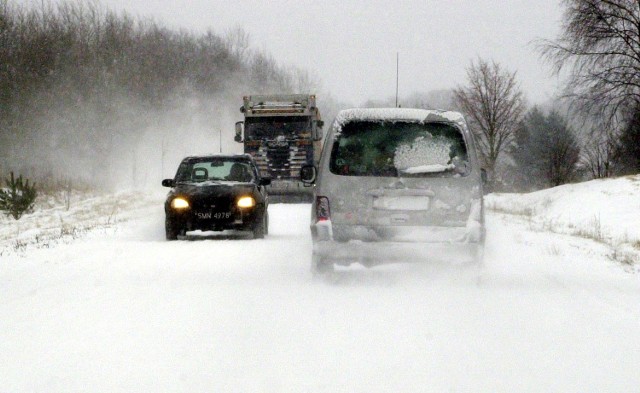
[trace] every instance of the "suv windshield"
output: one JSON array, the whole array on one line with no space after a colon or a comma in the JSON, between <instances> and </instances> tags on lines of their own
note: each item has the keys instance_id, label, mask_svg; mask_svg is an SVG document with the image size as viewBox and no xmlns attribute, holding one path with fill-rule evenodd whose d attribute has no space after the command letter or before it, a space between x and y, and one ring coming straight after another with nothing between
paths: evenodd
<instances>
[{"instance_id":1,"label":"suv windshield","mask_svg":"<svg viewBox=\"0 0 640 393\"><path fill-rule=\"evenodd\" d=\"M250 117L245 119L245 139L252 140L275 139L279 136L284 136L288 139L299 135L303 133L310 133L310 117L283 116L275 117Z\"/></svg>"},{"instance_id":2,"label":"suv windshield","mask_svg":"<svg viewBox=\"0 0 640 393\"><path fill-rule=\"evenodd\" d=\"M255 180L255 175L251 165L247 162L231 158L221 157L209 157L205 158L191 159L182 162L179 167L176 176L176 182L193 182L216 181L226 181L251 182Z\"/></svg>"},{"instance_id":3,"label":"suv windshield","mask_svg":"<svg viewBox=\"0 0 640 393\"><path fill-rule=\"evenodd\" d=\"M342 131L336 136L330 158L330 171L335 174L349 176L416 177L451 176L467 175L470 169L468 161L466 145L459 129L451 124L441 123L424 123L391 121L383 122L367 121L365 122L351 122L344 125Z\"/></svg>"}]
</instances>

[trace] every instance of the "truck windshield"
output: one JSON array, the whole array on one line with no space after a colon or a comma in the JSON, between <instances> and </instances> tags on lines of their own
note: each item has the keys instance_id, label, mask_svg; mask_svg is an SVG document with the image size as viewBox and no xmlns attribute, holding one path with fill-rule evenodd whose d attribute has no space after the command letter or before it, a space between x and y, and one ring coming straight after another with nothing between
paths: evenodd
<instances>
[{"instance_id":1,"label":"truck windshield","mask_svg":"<svg viewBox=\"0 0 640 393\"><path fill-rule=\"evenodd\" d=\"M245 119L245 139L250 140L254 140L275 139L279 136L283 136L287 139L306 136L302 134L310 134L310 117L280 116L276 117L249 117Z\"/></svg>"},{"instance_id":2,"label":"truck windshield","mask_svg":"<svg viewBox=\"0 0 640 393\"><path fill-rule=\"evenodd\" d=\"M452 176L463 176L469 173L470 167L468 160L466 146L462 135L458 128L452 125L443 123L429 123L357 121L345 124L341 132L336 136L331 153L330 166L331 173L347 176L415 177Z\"/></svg>"}]
</instances>

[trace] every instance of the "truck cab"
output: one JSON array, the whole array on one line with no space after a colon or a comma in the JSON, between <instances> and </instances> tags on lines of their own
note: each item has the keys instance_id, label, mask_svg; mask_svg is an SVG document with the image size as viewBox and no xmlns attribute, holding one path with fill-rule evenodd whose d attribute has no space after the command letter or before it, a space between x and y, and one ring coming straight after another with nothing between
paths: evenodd
<instances>
[{"instance_id":1,"label":"truck cab","mask_svg":"<svg viewBox=\"0 0 640 393\"><path fill-rule=\"evenodd\" d=\"M323 122L316 104L316 95L292 94L294 95L259 95L245 96L240 110L245 120L236 123L235 141L243 144L245 153L250 154L255 160L261 173L271 178L272 182L269 191L275 201L286 202L310 201L312 197L312 190L301 182L299 176L300 170L303 166L316 164L320 158Z\"/></svg>"}]
</instances>

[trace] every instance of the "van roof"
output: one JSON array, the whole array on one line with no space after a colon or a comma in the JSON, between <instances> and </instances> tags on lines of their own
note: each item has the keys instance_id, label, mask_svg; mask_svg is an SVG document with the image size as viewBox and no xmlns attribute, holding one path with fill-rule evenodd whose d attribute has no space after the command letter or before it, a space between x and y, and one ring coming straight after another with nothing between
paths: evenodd
<instances>
[{"instance_id":1,"label":"van roof","mask_svg":"<svg viewBox=\"0 0 640 393\"><path fill-rule=\"evenodd\" d=\"M451 122L459 124L466 128L464 117L459 112L439 110L418 109L406 108L355 108L340 111L336 118L337 127L341 129L344 124L354 121L382 121L386 120L391 121L413 121L417 122L436 121Z\"/></svg>"}]
</instances>

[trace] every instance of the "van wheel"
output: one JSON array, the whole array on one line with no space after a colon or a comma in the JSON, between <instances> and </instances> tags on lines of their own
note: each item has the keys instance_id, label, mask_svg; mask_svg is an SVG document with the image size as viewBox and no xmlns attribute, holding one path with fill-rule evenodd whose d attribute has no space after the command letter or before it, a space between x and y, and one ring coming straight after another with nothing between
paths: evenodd
<instances>
[{"instance_id":1,"label":"van wheel","mask_svg":"<svg viewBox=\"0 0 640 393\"><path fill-rule=\"evenodd\" d=\"M477 246L474 253L474 263L478 266L480 267L484 265L484 243L481 243L477 245Z\"/></svg>"},{"instance_id":2,"label":"van wheel","mask_svg":"<svg viewBox=\"0 0 640 393\"><path fill-rule=\"evenodd\" d=\"M474 267L475 275L475 282L478 287L482 286L484 279L485 274L484 253L484 241L483 243L478 244L475 250L473 263Z\"/></svg>"},{"instance_id":3,"label":"van wheel","mask_svg":"<svg viewBox=\"0 0 640 393\"><path fill-rule=\"evenodd\" d=\"M325 258L323 258L313 252L311 260L311 272L314 277L325 277L330 274L334 272L334 266L333 262L329 261Z\"/></svg>"}]
</instances>

